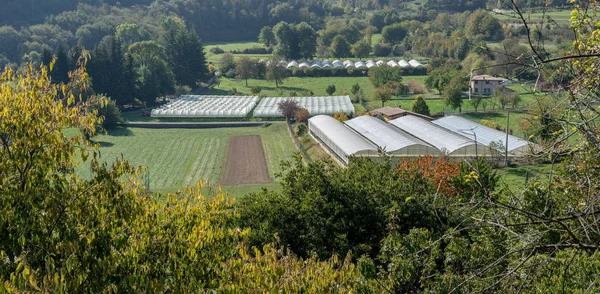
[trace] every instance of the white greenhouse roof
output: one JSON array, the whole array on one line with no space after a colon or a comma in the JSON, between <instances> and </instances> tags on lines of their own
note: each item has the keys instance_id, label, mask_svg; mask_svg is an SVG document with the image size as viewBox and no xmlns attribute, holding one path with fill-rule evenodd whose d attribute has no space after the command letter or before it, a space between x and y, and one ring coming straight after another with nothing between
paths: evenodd
<instances>
[{"instance_id":1,"label":"white greenhouse roof","mask_svg":"<svg viewBox=\"0 0 600 294\"><path fill-rule=\"evenodd\" d=\"M491 142L501 142L503 147L506 143L506 133L471 121L467 119L457 116L448 116L432 121L432 123L457 133L464 133L468 138L474 137L471 132L472 131L476 136L478 142L483 144L489 146ZM530 142L508 134L508 151L510 152L519 148L528 146ZM461 132L461 130L468 130L465 132Z\"/></svg>"},{"instance_id":2,"label":"white greenhouse roof","mask_svg":"<svg viewBox=\"0 0 600 294\"><path fill-rule=\"evenodd\" d=\"M391 153L412 146L418 146L423 148L430 153L437 153L440 151L417 139L397 128L389 125L380 119L370 116L361 116L344 122L357 132L379 147L384 148L386 152Z\"/></svg>"},{"instance_id":3,"label":"white greenhouse roof","mask_svg":"<svg viewBox=\"0 0 600 294\"><path fill-rule=\"evenodd\" d=\"M445 151L449 154L464 147L472 146L476 145L474 140L468 138L434 124L416 116L408 115L390 121L391 124L435 147L441 151Z\"/></svg>"},{"instance_id":4,"label":"white greenhouse roof","mask_svg":"<svg viewBox=\"0 0 600 294\"><path fill-rule=\"evenodd\" d=\"M309 119L309 125L310 125L318 129L320 133L322 133L325 138L321 138L322 141L326 139L331 142L332 142L348 156L355 154L362 151L372 151L377 152L377 148L366 140L339 121L330 116L324 115L318 115Z\"/></svg>"},{"instance_id":5,"label":"white greenhouse roof","mask_svg":"<svg viewBox=\"0 0 600 294\"><path fill-rule=\"evenodd\" d=\"M344 112L348 115L354 112L354 107L349 97L350 96L326 96L314 97L269 97L263 98L254 111L254 117L282 117L281 111L277 108L280 102L287 99L291 99L296 100L300 107L306 108L311 116L326 114L332 115L336 112Z\"/></svg>"},{"instance_id":6,"label":"white greenhouse roof","mask_svg":"<svg viewBox=\"0 0 600 294\"><path fill-rule=\"evenodd\" d=\"M416 67L422 66L423 65L419 62L413 59L408 62L411 66Z\"/></svg>"},{"instance_id":7,"label":"white greenhouse roof","mask_svg":"<svg viewBox=\"0 0 600 294\"><path fill-rule=\"evenodd\" d=\"M279 64L286 67L287 69L296 68L307 68L307 67L320 69L324 68L337 67L343 67L349 69L370 68L374 66L381 66L385 64L394 67L398 66L405 67L418 67L423 65L415 60L411 60L408 62L403 59L398 62L391 60L386 62L382 60L377 61L371 60L364 61L360 60L354 62L351 60L344 60L343 62L339 60L335 60L331 62L326 59L322 61L316 60L310 61L304 60L300 61L292 60L288 62L282 60ZM267 65L270 64L270 61L266 61Z\"/></svg>"},{"instance_id":8,"label":"white greenhouse roof","mask_svg":"<svg viewBox=\"0 0 600 294\"><path fill-rule=\"evenodd\" d=\"M151 111L151 117L245 117L251 111L258 101L258 97L254 96L225 96L203 95L183 95L171 102Z\"/></svg>"}]
</instances>

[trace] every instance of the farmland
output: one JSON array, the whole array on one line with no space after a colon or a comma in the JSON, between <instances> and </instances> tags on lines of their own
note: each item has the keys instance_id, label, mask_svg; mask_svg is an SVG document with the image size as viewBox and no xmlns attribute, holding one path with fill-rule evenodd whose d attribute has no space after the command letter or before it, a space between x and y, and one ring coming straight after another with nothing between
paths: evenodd
<instances>
[{"instance_id":1,"label":"farmland","mask_svg":"<svg viewBox=\"0 0 600 294\"><path fill-rule=\"evenodd\" d=\"M93 138L94 142L99 143L103 161L110 162L122 154L131 164L149 168L150 190L158 192L173 192L186 186L194 186L198 180L204 179L213 184L217 184L221 178L230 136L255 135L259 135L262 141L270 177L276 180L270 184L255 184L230 186L223 189L235 196L240 196L249 192L256 191L264 186L274 189L278 188L275 175L280 171L279 161L292 159L295 148L289 138L285 124L274 124L268 127L238 128L195 129L162 129L122 128ZM89 170L83 165L80 169L80 173L84 176L89 176Z\"/></svg>"}]
</instances>

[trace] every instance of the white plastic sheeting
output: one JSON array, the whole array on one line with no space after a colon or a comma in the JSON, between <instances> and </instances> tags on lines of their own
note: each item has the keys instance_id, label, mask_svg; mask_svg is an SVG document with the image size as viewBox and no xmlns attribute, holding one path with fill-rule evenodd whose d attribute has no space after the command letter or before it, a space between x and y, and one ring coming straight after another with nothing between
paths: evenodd
<instances>
[{"instance_id":1,"label":"white plastic sheeting","mask_svg":"<svg viewBox=\"0 0 600 294\"><path fill-rule=\"evenodd\" d=\"M365 68L366 66L366 65L363 61L359 60L354 63L354 67L358 69L361 68Z\"/></svg>"},{"instance_id":2,"label":"white plastic sheeting","mask_svg":"<svg viewBox=\"0 0 600 294\"><path fill-rule=\"evenodd\" d=\"M281 61L281 65L285 66L287 69L296 68L307 68L307 67L320 69L323 68L337 67L350 69L357 68L355 69L364 68L370 68L374 66L381 66L385 64L394 67L398 66L403 67L419 67L423 65L414 59L407 62L407 61L403 59L398 62L391 60L386 62L382 60L377 61L371 60L366 61L366 62L359 60L355 62L348 60L343 61L337 60L331 62L326 59L322 61L316 60L310 61L304 60L300 62L293 60L289 62ZM269 61L266 62L269 64Z\"/></svg>"},{"instance_id":3,"label":"white plastic sheeting","mask_svg":"<svg viewBox=\"0 0 600 294\"><path fill-rule=\"evenodd\" d=\"M254 96L224 96L202 95L182 95L181 97L171 102L151 111L151 117L244 117L248 115L258 101L258 97Z\"/></svg>"},{"instance_id":4,"label":"white plastic sheeting","mask_svg":"<svg viewBox=\"0 0 600 294\"><path fill-rule=\"evenodd\" d=\"M391 60L387 62L387 65L393 67L397 67L398 65L398 63L396 61L392 60Z\"/></svg>"},{"instance_id":5,"label":"white plastic sheeting","mask_svg":"<svg viewBox=\"0 0 600 294\"><path fill-rule=\"evenodd\" d=\"M390 121L391 124L438 149L443 153L451 157L471 157L488 153L486 146L479 143L477 145L474 140L439 126L416 116L408 115Z\"/></svg>"},{"instance_id":6,"label":"white plastic sheeting","mask_svg":"<svg viewBox=\"0 0 600 294\"><path fill-rule=\"evenodd\" d=\"M329 116L323 115L319 115L313 117L308 120L309 132L314 136L341 160L345 163L349 163L348 157L352 155L357 156L378 156L378 152L376 147L342 123Z\"/></svg>"},{"instance_id":7,"label":"white plastic sheeting","mask_svg":"<svg viewBox=\"0 0 600 294\"><path fill-rule=\"evenodd\" d=\"M415 157L423 155L439 155L440 151L433 147L414 137L395 127L388 124L380 119L370 116L360 116L344 122L355 131L377 146L384 149L389 155L400 156Z\"/></svg>"},{"instance_id":8,"label":"white plastic sheeting","mask_svg":"<svg viewBox=\"0 0 600 294\"><path fill-rule=\"evenodd\" d=\"M354 113L354 107L349 97L350 96L326 96L322 97L291 97L287 98L279 97L273 97L263 98L255 109L254 114L255 117L281 117L283 116L278 108L280 102L288 99L292 99L296 101L300 107L306 108L311 116L325 114L332 115L336 112L344 112L349 115Z\"/></svg>"},{"instance_id":9,"label":"white plastic sheeting","mask_svg":"<svg viewBox=\"0 0 600 294\"><path fill-rule=\"evenodd\" d=\"M511 135L508 135L508 144L506 143L507 135L505 132L494 129L488 127L458 116L448 116L432 121L432 123L447 129L464 135L475 140L475 136L478 143L484 144L489 147L492 142L499 144L504 148L507 147L507 150L515 155L521 155L528 152L531 143L527 141ZM497 150L501 152L505 150Z\"/></svg>"},{"instance_id":10,"label":"white plastic sheeting","mask_svg":"<svg viewBox=\"0 0 600 294\"><path fill-rule=\"evenodd\" d=\"M419 62L413 59L408 62L412 67L419 67L423 65Z\"/></svg>"}]
</instances>

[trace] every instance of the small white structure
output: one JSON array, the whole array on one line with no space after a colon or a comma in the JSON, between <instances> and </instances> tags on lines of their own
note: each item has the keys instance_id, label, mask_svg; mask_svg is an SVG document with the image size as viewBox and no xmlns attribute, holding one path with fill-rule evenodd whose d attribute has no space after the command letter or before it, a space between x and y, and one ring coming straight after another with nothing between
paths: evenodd
<instances>
[{"instance_id":1,"label":"small white structure","mask_svg":"<svg viewBox=\"0 0 600 294\"><path fill-rule=\"evenodd\" d=\"M394 67L397 67L398 65L399 64L395 61L393 60L391 60L386 63L388 66Z\"/></svg>"},{"instance_id":2,"label":"small white structure","mask_svg":"<svg viewBox=\"0 0 600 294\"><path fill-rule=\"evenodd\" d=\"M413 59L408 62L412 67L419 67L423 65L419 62Z\"/></svg>"},{"instance_id":3,"label":"small white structure","mask_svg":"<svg viewBox=\"0 0 600 294\"><path fill-rule=\"evenodd\" d=\"M354 64L355 68L359 69L366 68L366 66L365 62L364 62L360 60L356 61Z\"/></svg>"},{"instance_id":4,"label":"small white structure","mask_svg":"<svg viewBox=\"0 0 600 294\"><path fill-rule=\"evenodd\" d=\"M344 67L344 64L339 60L335 60L332 62L332 66L337 68L338 67Z\"/></svg>"},{"instance_id":5,"label":"small white structure","mask_svg":"<svg viewBox=\"0 0 600 294\"><path fill-rule=\"evenodd\" d=\"M408 67L411 65L405 60L403 59L399 61L398 65L401 67L406 68L404 67Z\"/></svg>"},{"instance_id":6,"label":"small white structure","mask_svg":"<svg viewBox=\"0 0 600 294\"><path fill-rule=\"evenodd\" d=\"M293 60L287 64L286 68L296 68L298 67L298 63L294 60Z\"/></svg>"},{"instance_id":7,"label":"small white structure","mask_svg":"<svg viewBox=\"0 0 600 294\"><path fill-rule=\"evenodd\" d=\"M308 120L308 125L310 133L324 145L331 152L345 164L349 163L349 156L378 156L378 152L376 147L342 123L329 116L323 115L319 115L313 117Z\"/></svg>"},{"instance_id":8,"label":"small white structure","mask_svg":"<svg viewBox=\"0 0 600 294\"><path fill-rule=\"evenodd\" d=\"M310 65L312 64L307 61L305 60L301 62L298 67L300 68L304 68L312 66Z\"/></svg>"},{"instance_id":9,"label":"small white structure","mask_svg":"<svg viewBox=\"0 0 600 294\"><path fill-rule=\"evenodd\" d=\"M354 62L350 60L347 60L343 62L345 68L353 68L355 67Z\"/></svg>"}]
</instances>

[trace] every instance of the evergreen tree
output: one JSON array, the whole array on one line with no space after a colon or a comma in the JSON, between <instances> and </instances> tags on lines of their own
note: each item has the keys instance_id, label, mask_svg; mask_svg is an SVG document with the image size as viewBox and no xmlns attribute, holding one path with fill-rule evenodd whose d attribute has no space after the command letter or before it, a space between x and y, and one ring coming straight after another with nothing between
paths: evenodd
<instances>
[{"instance_id":1,"label":"evergreen tree","mask_svg":"<svg viewBox=\"0 0 600 294\"><path fill-rule=\"evenodd\" d=\"M56 61L54 65L53 70L51 74L52 80L55 83L68 83L69 79L68 74L70 68L69 63L69 59L65 50L61 44L58 48L56 56Z\"/></svg>"},{"instance_id":2,"label":"evergreen tree","mask_svg":"<svg viewBox=\"0 0 600 294\"><path fill-rule=\"evenodd\" d=\"M52 61L53 57L53 54L49 49L45 48L42 50L42 54L41 61L45 66L49 66Z\"/></svg>"},{"instance_id":3,"label":"evergreen tree","mask_svg":"<svg viewBox=\"0 0 600 294\"><path fill-rule=\"evenodd\" d=\"M417 95L417 96L412 105L412 112L413 112L429 116L430 115L430 111L428 106L422 95Z\"/></svg>"},{"instance_id":4,"label":"evergreen tree","mask_svg":"<svg viewBox=\"0 0 600 294\"><path fill-rule=\"evenodd\" d=\"M166 32L164 41L164 45L170 69L175 75L175 80L180 84L190 86L195 86L196 82L206 76L208 72L204 50L203 46L194 29L187 30L182 20L171 17L164 21L162 25Z\"/></svg>"}]
</instances>

